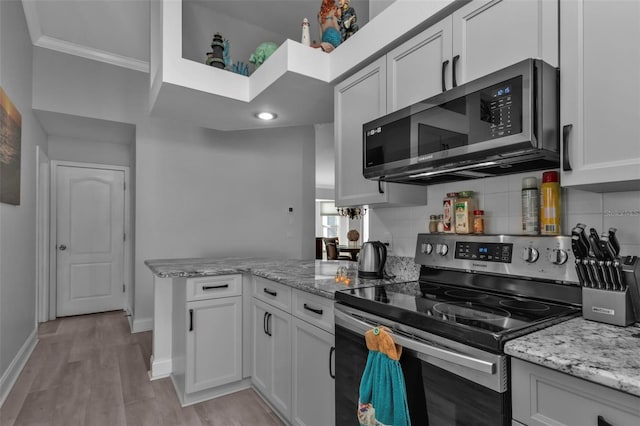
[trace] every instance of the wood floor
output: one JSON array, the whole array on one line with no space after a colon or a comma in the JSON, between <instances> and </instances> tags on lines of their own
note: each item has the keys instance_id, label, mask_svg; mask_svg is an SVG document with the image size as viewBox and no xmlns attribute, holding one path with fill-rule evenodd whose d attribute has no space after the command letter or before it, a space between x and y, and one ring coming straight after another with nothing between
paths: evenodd
<instances>
[{"instance_id":1,"label":"wood floor","mask_svg":"<svg viewBox=\"0 0 640 426\"><path fill-rule=\"evenodd\" d=\"M252 389L246 390L188 407L181 407L169 378L150 381L147 374L151 349L151 332L131 334L124 311L63 318L42 324L39 328L39 342L0 411L0 426L126 426L159 426L182 425L206 426L251 425L283 425L280 420Z\"/></svg>"}]
</instances>

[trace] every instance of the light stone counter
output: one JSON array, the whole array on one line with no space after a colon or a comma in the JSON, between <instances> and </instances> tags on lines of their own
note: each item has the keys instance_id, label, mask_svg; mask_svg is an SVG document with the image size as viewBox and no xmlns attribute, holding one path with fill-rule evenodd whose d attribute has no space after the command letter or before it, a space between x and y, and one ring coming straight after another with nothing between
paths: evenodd
<instances>
[{"instance_id":1,"label":"light stone counter","mask_svg":"<svg viewBox=\"0 0 640 426\"><path fill-rule=\"evenodd\" d=\"M402 265L402 258L395 258L389 257L386 270L394 269L396 276L392 279L379 280L361 279L357 277L357 263L349 261L293 260L279 260L259 258L204 258L182 259L148 260L144 262L157 278L194 277L235 274L245 272L328 298L333 298L336 290L367 285L374 285L418 279L407 274L398 273L398 265ZM351 280L348 286L335 280L336 270L341 266L347 269L347 275Z\"/></svg>"},{"instance_id":2,"label":"light stone counter","mask_svg":"<svg viewBox=\"0 0 640 426\"><path fill-rule=\"evenodd\" d=\"M580 378L626 392L640 397L640 328L638 324L626 327L620 327L586 320L582 318L576 318L507 342L504 349L508 355Z\"/></svg>"},{"instance_id":3,"label":"light stone counter","mask_svg":"<svg viewBox=\"0 0 640 426\"><path fill-rule=\"evenodd\" d=\"M327 298L333 299L336 290L397 282L417 281L419 268L411 258L389 256L384 269L392 278L377 280L357 278L357 263L348 261L296 260L279 260L260 258L195 258L148 260L144 262L154 275L154 309L153 342L150 377L156 379L169 376L173 370L172 347L172 322L173 290L175 285L184 285L184 278L236 274L249 274L261 277ZM336 280L336 272L339 267L344 267L346 276L351 280L348 284Z\"/></svg>"}]
</instances>

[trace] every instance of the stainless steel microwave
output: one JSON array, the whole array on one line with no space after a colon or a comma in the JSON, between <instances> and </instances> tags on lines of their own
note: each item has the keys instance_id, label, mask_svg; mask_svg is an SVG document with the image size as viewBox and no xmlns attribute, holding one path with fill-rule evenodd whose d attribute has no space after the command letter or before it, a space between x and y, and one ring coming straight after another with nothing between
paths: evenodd
<instances>
[{"instance_id":1,"label":"stainless steel microwave","mask_svg":"<svg viewBox=\"0 0 640 426\"><path fill-rule=\"evenodd\" d=\"M486 177L559 167L559 74L557 69L539 59L528 59L501 70L446 91L413 105L384 116L363 125L363 173L365 178L378 180L416 184L427 184Z\"/></svg>"}]
</instances>

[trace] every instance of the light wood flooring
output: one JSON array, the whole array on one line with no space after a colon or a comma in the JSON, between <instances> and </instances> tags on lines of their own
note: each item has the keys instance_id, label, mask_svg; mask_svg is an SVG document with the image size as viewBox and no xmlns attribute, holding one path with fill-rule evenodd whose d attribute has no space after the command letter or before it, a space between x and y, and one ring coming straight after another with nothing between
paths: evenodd
<instances>
[{"instance_id":1,"label":"light wood flooring","mask_svg":"<svg viewBox=\"0 0 640 426\"><path fill-rule=\"evenodd\" d=\"M39 328L39 342L0 410L0 426L80 426L167 426L174 425L215 426L242 425L258 426L283 425L280 420L253 390L249 389L191 406L181 408L170 378L152 381L148 379L149 360L151 349L151 332L131 334L127 318L122 311L63 318L41 324Z\"/></svg>"}]
</instances>

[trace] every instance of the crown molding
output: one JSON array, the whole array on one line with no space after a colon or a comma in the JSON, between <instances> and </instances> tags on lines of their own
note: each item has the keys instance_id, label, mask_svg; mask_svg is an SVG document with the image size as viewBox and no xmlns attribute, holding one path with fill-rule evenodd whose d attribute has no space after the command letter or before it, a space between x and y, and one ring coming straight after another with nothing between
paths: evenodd
<instances>
[{"instance_id":1,"label":"crown molding","mask_svg":"<svg viewBox=\"0 0 640 426\"><path fill-rule=\"evenodd\" d=\"M149 62L125 56L119 55L109 52L85 46L43 35L38 38L34 45L45 48L105 63L147 73L149 72Z\"/></svg>"}]
</instances>

